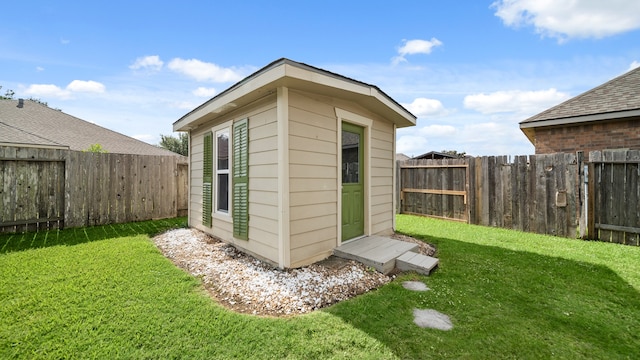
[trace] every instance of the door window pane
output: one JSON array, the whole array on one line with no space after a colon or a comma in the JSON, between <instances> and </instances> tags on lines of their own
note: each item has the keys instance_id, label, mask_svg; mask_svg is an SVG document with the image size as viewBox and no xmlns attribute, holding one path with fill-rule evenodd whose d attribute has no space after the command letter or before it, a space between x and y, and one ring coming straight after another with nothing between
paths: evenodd
<instances>
[{"instance_id":1,"label":"door window pane","mask_svg":"<svg viewBox=\"0 0 640 360\"><path fill-rule=\"evenodd\" d=\"M347 131L342 131L342 183L359 183L359 156L360 134Z\"/></svg>"}]
</instances>

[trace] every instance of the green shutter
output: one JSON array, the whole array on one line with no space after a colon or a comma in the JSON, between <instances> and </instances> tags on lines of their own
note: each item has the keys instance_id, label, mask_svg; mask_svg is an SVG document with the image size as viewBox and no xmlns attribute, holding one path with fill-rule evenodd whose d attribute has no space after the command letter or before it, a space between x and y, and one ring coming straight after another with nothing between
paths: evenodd
<instances>
[{"instance_id":1,"label":"green shutter","mask_svg":"<svg viewBox=\"0 0 640 360\"><path fill-rule=\"evenodd\" d=\"M204 135L203 178L203 196L202 219L202 224L209 227L212 227L212 220L211 213L212 215L213 174L213 136L212 132L208 132Z\"/></svg>"},{"instance_id":2,"label":"green shutter","mask_svg":"<svg viewBox=\"0 0 640 360\"><path fill-rule=\"evenodd\" d=\"M248 164L248 120L244 119L234 123L233 130L233 167L232 171L233 175L233 222L234 236L241 239L248 240L248 208L249 204L248 193L248 173L249 169Z\"/></svg>"}]
</instances>

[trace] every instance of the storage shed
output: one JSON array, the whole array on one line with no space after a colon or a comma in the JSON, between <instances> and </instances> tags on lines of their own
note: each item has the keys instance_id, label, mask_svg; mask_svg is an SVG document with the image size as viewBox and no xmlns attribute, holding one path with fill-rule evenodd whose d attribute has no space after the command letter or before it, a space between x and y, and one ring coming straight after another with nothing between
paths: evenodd
<instances>
[{"instance_id":1,"label":"storage shed","mask_svg":"<svg viewBox=\"0 0 640 360\"><path fill-rule=\"evenodd\" d=\"M388 235L394 231L395 146L396 128L415 125L416 117L375 86L308 65L283 58L273 62L232 86L182 117L173 124L174 131L188 131L190 141L190 182L189 225L230 243L239 249L282 268L291 268L307 265L330 256L334 248L349 240L371 235Z\"/></svg>"}]
</instances>

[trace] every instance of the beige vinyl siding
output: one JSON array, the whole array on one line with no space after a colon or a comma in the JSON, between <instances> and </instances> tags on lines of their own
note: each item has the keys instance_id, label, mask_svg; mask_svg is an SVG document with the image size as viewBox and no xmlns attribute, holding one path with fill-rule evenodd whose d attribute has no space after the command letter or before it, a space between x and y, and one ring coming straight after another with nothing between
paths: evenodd
<instances>
[{"instance_id":1,"label":"beige vinyl siding","mask_svg":"<svg viewBox=\"0 0 640 360\"><path fill-rule=\"evenodd\" d=\"M329 256L337 243L337 178L338 174L337 155L337 126L333 106L296 91L289 91L289 164L290 210L290 257L291 267L303 265Z\"/></svg>"},{"instance_id":2,"label":"beige vinyl siding","mask_svg":"<svg viewBox=\"0 0 640 360\"><path fill-rule=\"evenodd\" d=\"M371 135L371 145L370 204L371 226L372 234L390 234L393 230L393 218L394 214L393 207L393 164L395 157L393 150L393 140L394 131L393 124L380 119L374 119Z\"/></svg>"},{"instance_id":3,"label":"beige vinyl siding","mask_svg":"<svg viewBox=\"0 0 640 360\"><path fill-rule=\"evenodd\" d=\"M190 188L189 217L189 226L202 230L207 229L202 224L202 208L203 204L202 197L203 173L203 140L206 130L204 129L201 131L191 133L190 146L190 156L191 162L189 167L190 173L190 179L189 184Z\"/></svg>"},{"instance_id":4,"label":"beige vinyl siding","mask_svg":"<svg viewBox=\"0 0 640 360\"><path fill-rule=\"evenodd\" d=\"M278 192L277 131L277 115L275 97L266 105L261 107L258 111L248 114L249 122L249 241L236 240L235 244L254 254L259 254L261 258L265 258L274 264L278 264Z\"/></svg>"}]
</instances>

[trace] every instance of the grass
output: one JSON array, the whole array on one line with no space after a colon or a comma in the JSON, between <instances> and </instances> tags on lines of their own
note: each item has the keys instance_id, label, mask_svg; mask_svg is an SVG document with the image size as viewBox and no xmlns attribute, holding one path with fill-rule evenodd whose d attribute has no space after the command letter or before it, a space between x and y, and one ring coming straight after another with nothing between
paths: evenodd
<instances>
[{"instance_id":1,"label":"grass","mask_svg":"<svg viewBox=\"0 0 640 360\"><path fill-rule=\"evenodd\" d=\"M174 267L149 241L149 236L185 222L180 219L33 234L0 235L0 358L255 358L292 359L369 358L373 359L484 358L640 358L640 248L602 243L571 240L402 215L397 218L398 230L437 245L440 267L430 278L408 273L380 289L311 314L288 318L267 318L236 314L223 308L205 294L199 280ZM416 327L412 322L412 308L431 308L450 315L455 328L447 332ZM401 286L403 280L423 281L433 290L412 293Z\"/></svg>"}]
</instances>

